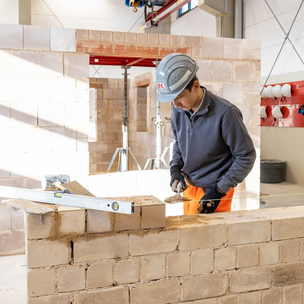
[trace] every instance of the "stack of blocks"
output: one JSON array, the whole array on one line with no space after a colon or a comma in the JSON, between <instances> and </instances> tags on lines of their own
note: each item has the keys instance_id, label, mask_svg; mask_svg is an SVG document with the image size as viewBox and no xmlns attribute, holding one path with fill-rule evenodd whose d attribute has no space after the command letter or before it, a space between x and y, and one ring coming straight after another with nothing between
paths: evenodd
<instances>
[{"instance_id":1,"label":"stack of blocks","mask_svg":"<svg viewBox=\"0 0 304 304\"><path fill-rule=\"evenodd\" d=\"M61 210L43 215L41 222L40 215L27 214L26 220L28 274L28 304L60 303L65 304L90 304L97 303L110 304L114 303L125 304L179 304L264 304L281 303L288 304L303 303L304 277L304 207L297 207L231 212L227 213L178 217L168 217L165 224L164 204L152 197L134 197L137 209L134 215L111 214L90 210Z\"/></svg>"}]
</instances>

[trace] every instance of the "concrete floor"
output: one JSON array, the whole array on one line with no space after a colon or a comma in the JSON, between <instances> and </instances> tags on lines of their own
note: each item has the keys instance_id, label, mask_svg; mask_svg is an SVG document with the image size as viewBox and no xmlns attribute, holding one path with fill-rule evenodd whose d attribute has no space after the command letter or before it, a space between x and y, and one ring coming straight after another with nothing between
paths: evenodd
<instances>
[{"instance_id":1,"label":"concrete floor","mask_svg":"<svg viewBox=\"0 0 304 304\"><path fill-rule=\"evenodd\" d=\"M26 259L25 255L13 255L11 256L4 256L0 257L0 303L15 304L26 304Z\"/></svg>"},{"instance_id":2,"label":"concrete floor","mask_svg":"<svg viewBox=\"0 0 304 304\"><path fill-rule=\"evenodd\" d=\"M263 195L260 200L261 208L276 208L280 207L299 206L304 205L304 186L282 182L283 183L272 184L260 183L260 190Z\"/></svg>"},{"instance_id":3,"label":"concrete floor","mask_svg":"<svg viewBox=\"0 0 304 304\"><path fill-rule=\"evenodd\" d=\"M16 255L12 256L8 256L0 257L0 303L19 304L26 303L26 259L25 255ZM272 208L304 205L304 186L296 185L285 182L277 184L261 184L260 188L263 195L261 198L261 208Z\"/></svg>"}]
</instances>

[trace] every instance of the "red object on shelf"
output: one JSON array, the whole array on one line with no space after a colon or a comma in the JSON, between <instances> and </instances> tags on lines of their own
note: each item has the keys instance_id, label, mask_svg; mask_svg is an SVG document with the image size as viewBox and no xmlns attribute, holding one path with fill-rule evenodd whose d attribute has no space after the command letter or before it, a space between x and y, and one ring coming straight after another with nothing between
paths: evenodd
<instances>
[{"instance_id":1,"label":"red object on shelf","mask_svg":"<svg viewBox=\"0 0 304 304\"><path fill-rule=\"evenodd\" d=\"M261 122L260 126L266 126L289 127L304 127L304 115L300 114L299 111L300 106L304 103L304 81L300 81L296 82L290 82L291 88L291 97L271 98L261 98L261 106L266 106L267 118L261 118ZM272 115L271 110L276 105L280 106L283 114L283 118L279 119L275 119ZM282 87L285 83L279 83ZM273 86L277 84L272 84ZM263 89L265 90L267 86Z\"/></svg>"}]
</instances>

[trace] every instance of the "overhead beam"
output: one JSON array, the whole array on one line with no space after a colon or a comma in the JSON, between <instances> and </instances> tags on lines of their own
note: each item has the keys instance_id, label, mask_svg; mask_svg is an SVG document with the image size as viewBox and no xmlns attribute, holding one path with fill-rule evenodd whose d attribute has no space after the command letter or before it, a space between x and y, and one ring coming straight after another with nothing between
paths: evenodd
<instances>
[{"instance_id":1,"label":"overhead beam","mask_svg":"<svg viewBox=\"0 0 304 304\"><path fill-rule=\"evenodd\" d=\"M22 25L31 25L31 0L19 0L19 9L18 13L19 17L19 24Z\"/></svg>"},{"instance_id":2,"label":"overhead beam","mask_svg":"<svg viewBox=\"0 0 304 304\"><path fill-rule=\"evenodd\" d=\"M235 38L235 0L199 0L198 7L211 14L216 17L217 27L217 37Z\"/></svg>"}]
</instances>

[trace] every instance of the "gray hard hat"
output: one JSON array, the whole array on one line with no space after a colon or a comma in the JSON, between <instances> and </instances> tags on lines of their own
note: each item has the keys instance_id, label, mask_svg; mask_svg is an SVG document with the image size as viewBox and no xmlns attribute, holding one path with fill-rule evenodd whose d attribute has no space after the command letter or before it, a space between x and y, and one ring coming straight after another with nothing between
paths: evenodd
<instances>
[{"instance_id":1,"label":"gray hard hat","mask_svg":"<svg viewBox=\"0 0 304 304\"><path fill-rule=\"evenodd\" d=\"M155 77L156 87L156 97L157 101L164 102L170 102L174 100L185 88L193 78L198 70L199 69L195 61L188 56L184 54L180 53L171 53L163 58L159 64L157 68Z\"/></svg>"}]
</instances>

